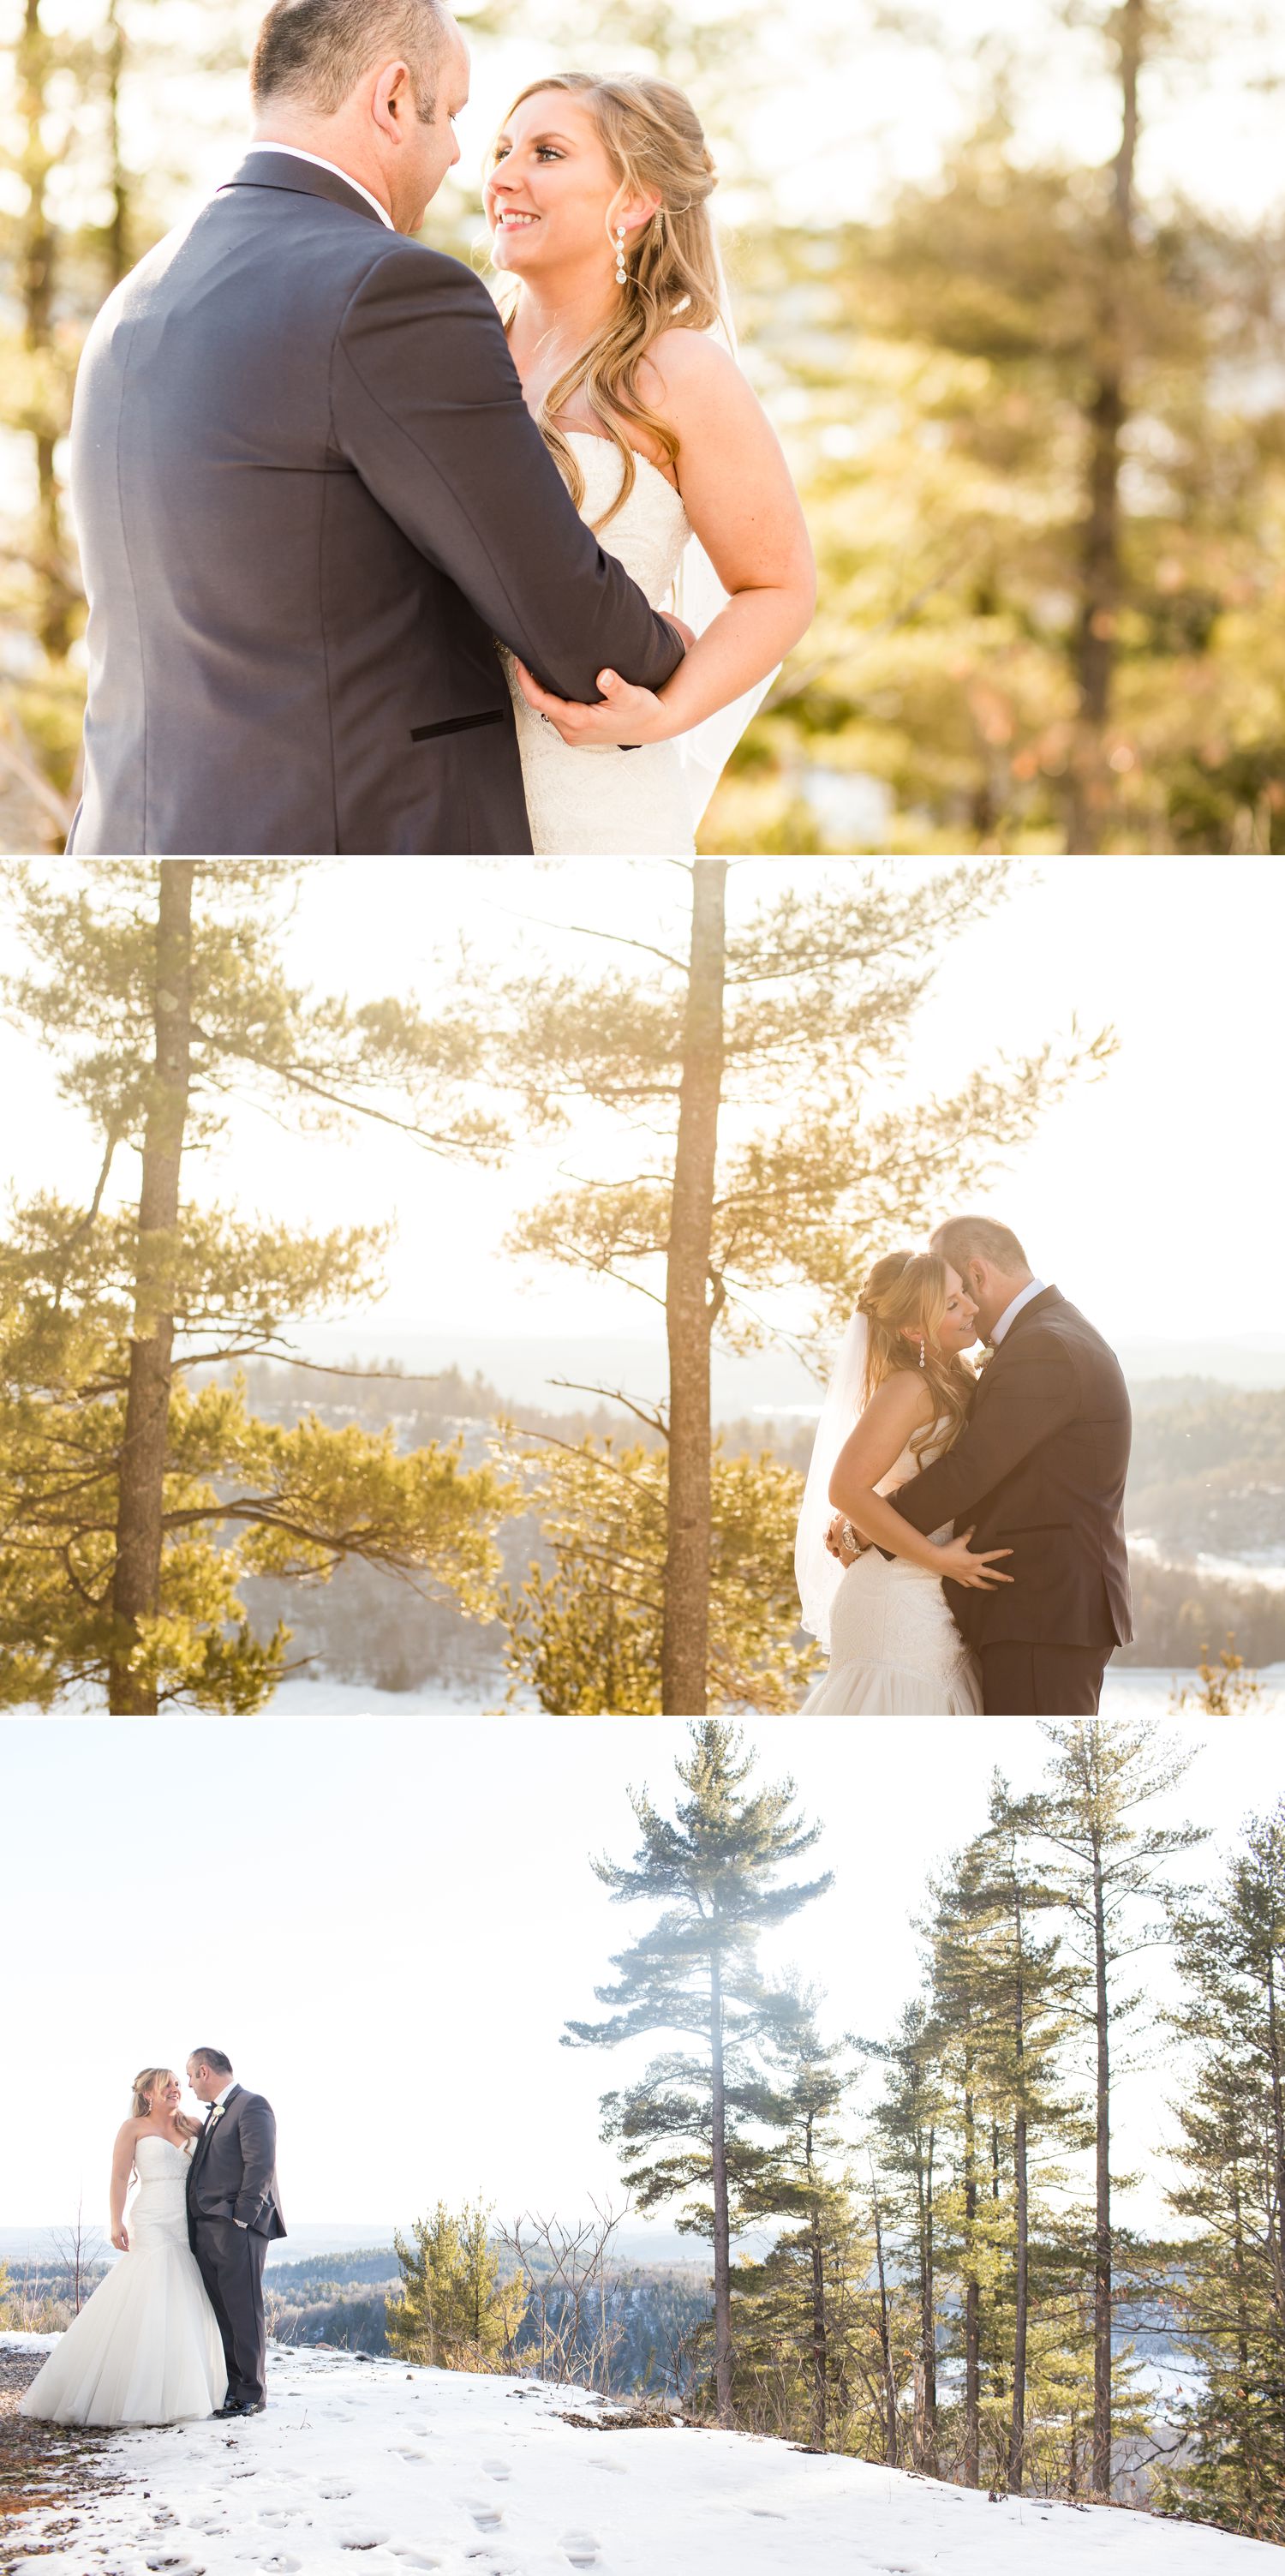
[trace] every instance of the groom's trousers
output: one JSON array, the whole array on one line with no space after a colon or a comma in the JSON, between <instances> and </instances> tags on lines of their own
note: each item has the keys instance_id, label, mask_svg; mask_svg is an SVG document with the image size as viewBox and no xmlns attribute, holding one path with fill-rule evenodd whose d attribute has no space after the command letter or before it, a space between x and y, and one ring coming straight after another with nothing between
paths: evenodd
<instances>
[{"instance_id":1,"label":"groom's trousers","mask_svg":"<svg viewBox=\"0 0 1285 2576\"><path fill-rule=\"evenodd\" d=\"M195 2257L218 2323L227 2366L229 2403L261 2403L265 2395L266 2342L262 2282L268 2240L264 2235L222 2217L196 2217L192 2232Z\"/></svg>"},{"instance_id":2,"label":"groom's trousers","mask_svg":"<svg viewBox=\"0 0 1285 2576\"><path fill-rule=\"evenodd\" d=\"M1014 1641L982 1645L980 1655L985 1713L998 1715L1073 1716L1097 1714L1103 1676L1110 1649Z\"/></svg>"}]
</instances>

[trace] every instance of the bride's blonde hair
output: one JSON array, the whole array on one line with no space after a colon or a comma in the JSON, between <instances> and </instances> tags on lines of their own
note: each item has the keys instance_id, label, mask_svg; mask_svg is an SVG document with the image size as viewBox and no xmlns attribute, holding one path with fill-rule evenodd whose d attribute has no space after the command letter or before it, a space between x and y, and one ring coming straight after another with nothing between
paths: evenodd
<instances>
[{"instance_id":1,"label":"bride's blonde hair","mask_svg":"<svg viewBox=\"0 0 1285 2576\"><path fill-rule=\"evenodd\" d=\"M636 455L620 424L629 422L655 440L672 466L678 443L667 423L647 405L638 388L639 371L652 343L669 327L713 330L722 311L722 277L708 202L718 178L699 119L684 92L668 82L644 76L601 77L584 73L559 73L531 82L512 102L509 113L545 90L574 94L590 112L614 172L624 189L659 196L659 207L630 238L627 254L628 281L605 329L579 352L546 393L536 421L579 508L586 484L574 452L557 426L557 416L578 389L622 455L622 487L598 527L622 507L636 481ZM504 309L508 324L521 291L516 285Z\"/></svg>"},{"instance_id":2,"label":"bride's blonde hair","mask_svg":"<svg viewBox=\"0 0 1285 2576\"><path fill-rule=\"evenodd\" d=\"M976 1379L962 1354L944 1354L936 1337L948 1304L947 1264L935 1255L897 1251L881 1258L873 1267L857 1302L867 1324L865 1402L895 1369L921 1369L934 1400L935 1417L914 1433L909 1444L916 1456L930 1437L938 1447L953 1445L964 1425ZM915 1342L905 1340L907 1325L916 1333Z\"/></svg>"},{"instance_id":3,"label":"bride's blonde hair","mask_svg":"<svg viewBox=\"0 0 1285 2576\"><path fill-rule=\"evenodd\" d=\"M166 2066L150 2066L140 2071L133 2080L131 2115L137 2118L145 2118L150 2115L153 2105L152 2097L158 2087L173 2076L174 2070Z\"/></svg>"}]
</instances>

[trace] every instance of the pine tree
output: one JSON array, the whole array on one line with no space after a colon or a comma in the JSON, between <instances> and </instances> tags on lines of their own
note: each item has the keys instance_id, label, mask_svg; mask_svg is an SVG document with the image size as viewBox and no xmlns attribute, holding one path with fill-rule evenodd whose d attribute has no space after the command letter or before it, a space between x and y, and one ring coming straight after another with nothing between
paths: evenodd
<instances>
[{"instance_id":1,"label":"pine tree","mask_svg":"<svg viewBox=\"0 0 1285 2576\"><path fill-rule=\"evenodd\" d=\"M1178 1784L1191 1764L1192 1753L1159 1747L1149 1725L1098 1719L1042 1728L1054 1751L1046 1789L1028 1803L1029 1828L1050 1852L1049 1875L1069 1918L1068 1944L1078 1971L1080 2010L1093 2042L1095 2197L1093 2240L1094 2405L1091 2493L1105 2499L1111 2490L1113 2418L1113 2180L1110 2157L1113 2043L1127 2030L1143 1998L1118 1987L1120 1966L1165 1938L1165 1912L1180 1893L1169 1878L1169 1866L1205 1839L1205 1829L1184 1825L1168 1828L1134 1822L1137 1811Z\"/></svg>"},{"instance_id":2,"label":"pine tree","mask_svg":"<svg viewBox=\"0 0 1285 2576\"><path fill-rule=\"evenodd\" d=\"M1176 2106L1182 2136L1175 2155L1185 2177L1170 2195L1175 2212L1196 2231L1174 2250L1173 2297L1200 2373L1198 2392L1181 2410L1190 2445L1165 2472L1160 2491L1165 2509L1269 2542L1285 2542L1285 1801L1268 1815L1251 1820L1214 1900L1184 1907L1179 1926L1179 1961L1186 1993L1172 2024L1195 2050L1195 2074Z\"/></svg>"},{"instance_id":3,"label":"pine tree","mask_svg":"<svg viewBox=\"0 0 1285 2576\"><path fill-rule=\"evenodd\" d=\"M282 1350L286 1324L372 1293L385 1237L374 1229L297 1230L190 1203L183 1187L189 1157L219 1134L229 1091L250 1095L305 1133L362 1117L389 1124L419 1148L452 1158L495 1155L503 1135L492 1113L469 1098L478 1045L465 1027L391 998L357 1007L292 987L282 968L278 899L297 890L307 862L114 861L46 870L11 863L7 881L30 963L3 988L10 1008L55 1056L63 1095L96 1130L97 1175L83 1208L50 1191L20 1211L0 1256L0 1493L8 1542L0 1578L0 1700L50 1702L71 1682L104 1684L112 1711L148 1715L176 1697L243 1712L263 1703L282 1664L285 1631L263 1646L240 1614L234 1588L240 1572L322 1579L345 1554L447 1585L479 1609L499 1568L491 1532L511 1499L503 1478L432 1444L402 1458L392 1436L327 1430L311 1415L288 1430L247 1413L243 1388L209 1373ZM137 1214L109 1204L114 1170L130 1149L140 1157Z\"/></svg>"},{"instance_id":4,"label":"pine tree","mask_svg":"<svg viewBox=\"0 0 1285 2576\"><path fill-rule=\"evenodd\" d=\"M613 1960L617 1979L594 1992L612 2011L603 2022L569 2021L563 2045L606 2046L660 2031L679 2032L696 2045L658 2057L629 2091L604 2096L604 2137L621 2145L625 2173L641 2210L678 2200L680 2229L709 2237L713 2252L715 2403L720 2424L732 2420L733 2380L730 2247L734 2204L767 2152L755 2130L775 2117L774 2094L760 2061L764 2044L781 2037L791 2005L765 1983L757 1964L757 1941L827 1889L831 1877L780 1884L780 1872L815 1843L821 1830L794 1815L792 1781L756 1788L738 1730L707 1719L690 1729L691 1753L674 1767L686 1792L671 1823L643 1790L630 1795L642 1839L631 1866L596 1860L594 1870L617 1904L660 1899L663 1908L648 1930Z\"/></svg>"},{"instance_id":5,"label":"pine tree","mask_svg":"<svg viewBox=\"0 0 1285 2576\"><path fill-rule=\"evenodd\" d=\"M851 2179L845 2170L837 2118L854 2077L841 2045L823 2042L817 2021L820 1996L812 1990L788 1996L779 2031L769 2046L769 2061L779 2087L776 2116L782 2134L740 2193L737 2212L742 2223L784 2220L771 2251L759 2263L742 2263L732 2276L738 2376L750 2378L789 2367L802 2402L786 2412L780 2429L803 2433L817 2452L835 2447L834 2432L847 2410L846 2346L858 2297L868 2275L872 2249L857 2216Z\"/></svg>"},{"instance_id":6,"label":"pine tree","mask_svg":"<svg viewBox=\"0 0 1285 2576\"><path fill-rule=\"evenodd\" d=\"M394 2245L403 2281L399 2293L387 2302L386 2328L390 2348L401 2357L435 2367L473 2371L512 2366L513 2350L526 2311L527 2295L520 2275L502 2276L499 2250L491 2241L489 2209L479 2200L455 2214L439 2201L432 2218L414 2221L412 2247L395 2230Z\"/></svg>"},{"instance_id":7,"label":"pine tree","mask_svg":"<svg viewBox=\"0 0 1285 2576\"><path fill-rule=\"evenodd\" d=\"M908 2252L908 2273L917 2308L918 2331L914 2366L913 2465L931 2475L938 2474L937 2285L940 2131L946 2105L941 2029L923 1996L906 2005L891 2040L881 2045L863 2044L867 2053L884 2063L886 2093L873 2112L881 2170L891 2186L891 2204Z\"/></svg>"}]
</instances>

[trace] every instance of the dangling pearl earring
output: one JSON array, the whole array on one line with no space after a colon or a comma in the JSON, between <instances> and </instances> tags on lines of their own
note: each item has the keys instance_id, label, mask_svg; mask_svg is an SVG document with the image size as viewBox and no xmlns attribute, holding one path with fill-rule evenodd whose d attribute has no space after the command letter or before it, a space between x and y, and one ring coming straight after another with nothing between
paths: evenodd
<instances>
[{"instance_id":1,"label":"dangling pearl earring","mask_svg":"<svg viewBox=\"0 0 1285 2576\"><path fill-rule=\"evenodd\" d=\"M919 1340L919 1365L921 1369L925 1368L926 1364L925 1339L922 1333Z\"/></svg>"},{"instance_id":2,"label":"dangling pearl earring","mask_svg":"<svg viewBox=\"0 0 1285 2576\"><path fill-rule=\"evenodd\" d=\"M627 282L627 272L625 263L624 246L626 235L626 226L621 221L616 228L616 256L615 279L618 286L624 286Z\"/></svg>"}]
</instances>

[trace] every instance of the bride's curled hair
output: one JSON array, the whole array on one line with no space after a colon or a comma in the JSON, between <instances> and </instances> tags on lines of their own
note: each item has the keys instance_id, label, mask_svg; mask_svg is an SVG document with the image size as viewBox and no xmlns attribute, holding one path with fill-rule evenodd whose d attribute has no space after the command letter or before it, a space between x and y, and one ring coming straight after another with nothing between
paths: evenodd
<instances>
[{"instance_id":1,"label":"bride's curled hair","mask_svg":"<svg viewBox=\"0 0 1285 2576\"><path fill-rule=\"evenodd\" d=\"M157 2089L168 2081L173 2071L167 2065L144 2067L133 2079L132 2093L131 2116L142 2119L148 2117L152 2110Z\"/></svg>"},{"instance_id":2,"label":"bride's curled hair","mask_svg":"<svg viewBox=\"0 0 1285 2576\"><path fill-rule=\"evenodd\" d=\"M622 487L599 526L620 509L636 481L635 453L620 423L630 423L654 439L672 464L678 444L668 424L649 408L639 389L640 368L653 342L670 327L712 331L722 313L722 276L708 202L718 178L698 116L684 93L669 82L644 76L601 77L585 73L558 73L530 83L511 104L509 115L527 99L546 91L570 92L589 111L621 187L660 198L655 213L631 235L628 252L629 280L604 331L582 349L549 389L536 419L579 508L586 486L573 450L557 428L557 417L578 389L622 455Z\"/></svg>"},{"instance_id":3,"label":"bride's curled hair","mask_svg":"<svg viewBox=\"0 0 1285 2576\"><path fill-rule=\"evenodd\" d=\"M867 1324L866 1401L895 1369L920 1370L920 1340L924 1351L922 1370L934 1398L935 1418L913 1434L910 1445L916 1456L930 1439L936 1447L952 1445L963 1428L976 1382L973 1370L961 1354L944 1354L936 1337L948 1304L947 1265L934 1254L896 1251L875 1262L857 1302ZM906 1340L907 1326L915 1339Z\"/></svg>"}]
</instances>

